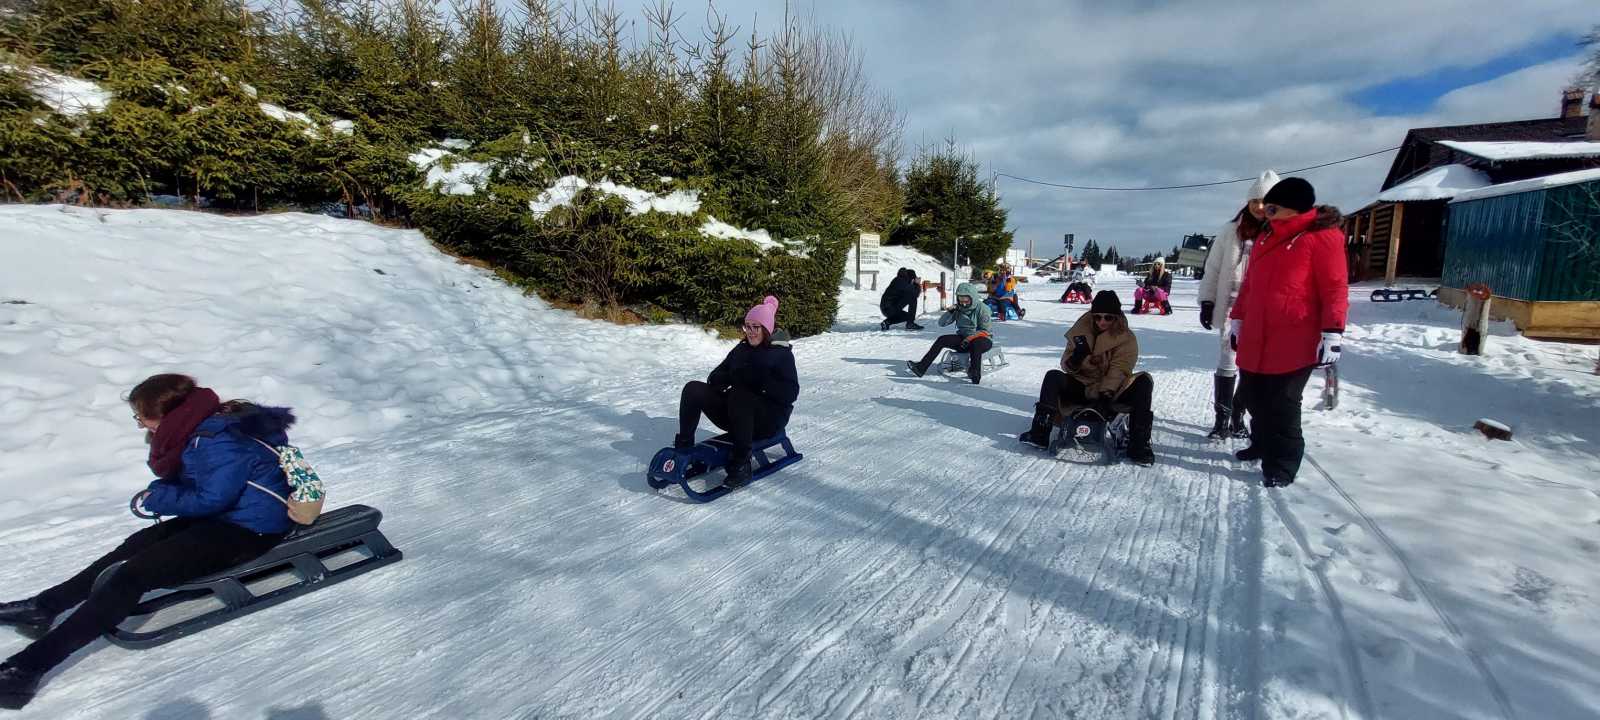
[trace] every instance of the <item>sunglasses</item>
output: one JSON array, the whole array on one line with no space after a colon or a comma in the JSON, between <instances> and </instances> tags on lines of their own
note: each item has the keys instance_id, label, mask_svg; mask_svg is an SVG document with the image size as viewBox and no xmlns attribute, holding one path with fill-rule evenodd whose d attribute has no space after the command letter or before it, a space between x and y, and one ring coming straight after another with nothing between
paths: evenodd
<instances>
[{"instance_id":1,"label":"sunglasses","mask_svg":"<svg viewBox=\"0 0 1600 720\"><path fill-rule=\"evenodd\" d=\"M1091 318L1096 321L1108 321L1106 322L1114 321L1117 316L1115 314L1107 313L1092 313Z\"/></svg>"},{"instance_id":2,"label":"sunglasses","mask_svg":"<svg viewBox=\"0 0 1600 720\"><path fill-rule=\"evenodd\" d=\"M764 331L765 329L763 325L757 324L744 324L742 327L744 331L749 332L754 332L758 330Z\"/></svg>"}]
</instances>

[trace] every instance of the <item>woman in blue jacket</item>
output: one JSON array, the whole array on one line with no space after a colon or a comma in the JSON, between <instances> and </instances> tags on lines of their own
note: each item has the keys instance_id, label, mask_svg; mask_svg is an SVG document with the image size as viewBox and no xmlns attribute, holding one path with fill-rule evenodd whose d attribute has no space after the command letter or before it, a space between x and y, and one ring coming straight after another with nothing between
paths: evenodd
<instances>
[{"instance_id":1,"label":"woman in blue jacket","mask_svg":"<svg viewBox=\"0 0 1600 720\"><path fill-rule=\"evenodd\" d=\"M220 402L216 393L184 375L166 374L149 377L133 389L128 400L150 446L148 465L157 477L140 496L139 504L149 513L175 517L134 532L116 548L64 582L25 600L0 604L0 622L36 640L0 665L0 706L17 709L32 699L41 676L127 617L145 593L225 570L262 555L283 539L292 526L283 500L291 492L274 452L260 443L276 446L288 444L285 430L295 421L288 409L259 407L240 401ZM92 588L101 571L121 560L123 564L101 589ZM53 625L58 614L82 604L59 625Z\"/></svg>"},{"instance_id":2,"label":"woman in blue jacket","mask_svg":"<svg viewBox=\"0 0 1600 720\"><path fill-rule=\"evenodd\" d=\"M732 445L723 485L731 489L749 482L752 476L750 464L753 440L774 436L785 428L799 393L797 373L787 334L775 326L778 299L769 296L748 312L742 327L744 337L710 374L705 382L691 381L684 386L680 400L680 426L674 441L675 449L688 449L695 444L695 433L702 415L727 432Z\"/></svg>"}]
</instances>

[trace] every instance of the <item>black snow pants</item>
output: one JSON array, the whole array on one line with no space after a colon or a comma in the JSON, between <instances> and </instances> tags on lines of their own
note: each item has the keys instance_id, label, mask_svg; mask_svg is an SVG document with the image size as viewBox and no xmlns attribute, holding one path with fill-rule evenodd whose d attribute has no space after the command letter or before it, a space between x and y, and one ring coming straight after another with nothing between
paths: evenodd
<instances>
[{"instance_id":1,"label":"black snow pants","mask_svg":"<svg viewBox=\"0 0 1600 720\"><path fill-rule=\"evenodd\" d=\"M29 669L49 670L128 617L144 593L156 589L174 587L192 579L219 572L262 555L280 542L285 534L259 534L232 523L210 518L176 518L152 525L130 535L120 545L66 581L40 593L35 600L41 609L58 614L82 602L81 606L64 621L7 661ZM103 587L93 592L93 583L102 571L117 561L126 561Z\"/></svg>"},{"instance_id":2,"label":"black snow pants","mask_svg":"<svg viewBox=\"0 0 1600 720\"><path fill-rule=\"evenodd\" d=\"M1263 477L1293 480L1296 476L1304 455L1301 415L1302 393L1315 366L1283 374L1261 374L1240 370L1240 382L1246 408L1250 415L1251 445L1260 451ZM1240 402L1236 393L1235 403Z\"/></svg>"},{"instance_id":3,"label":"black snow pants","mask_svg":"<svg viewBox=\"0 0 1600 720\"><path fill-rule=\"evenodd\" d=\"M783 429L779 423L779 413L761 396L741 388L729 388L719 391L703 381L691 381L683 387L680 400L678 437L692 442L702 415L728 434L732 445L729 463L733 465L748 463L755 438L765 439L777 434Z\"/></svg>"},{"instance_id":4,"label":"black snow pants","mask_svg":"<svg viewBox=\"0 0 1600 720\"><path fill-rule=\"evenodd\" d=\"M924 356L917 364L924 372L930 367L940 352L945 349L953 349L968 353L968 376L974 380L981 379L982 369L982 355L993 348L992 340L986 336L967 343L965 349L961 347L964 341L961 335L951 334L938 337Z\"/></svg>"},{"instance_id":5,"label":"black snow pants","mask_svg":"<svg viewBox=\"0 0 1600 720\"><path fill-rule=\"evenodd\" d=\"M885 318L884 322L891 326L903 322L909 325L914 322L917 316L917 299L914 298L900 308L888 307L880 307L880 311L884 314Z\"/></svg>"},{"instance_id":6,"label":"black snow pants","mask_svg":"<svg viewBox=\"0 0 1600 720\"><path fill-rule=\"evenodd\" d=\"M1129 444L1135 447L1148 445L1153 427L1153 381L1149 375L1141 373L1114 399L1118 403L1130 406L1129 425ZM1054 413L1058 403L1069 405L1083 405L1094 404L1099 398L1089 398L1087 388L1076 378L1060 370L1050 370L1046 375L1041 385L1039 400L1040 405Z\"/></svg>"}]
</instances>

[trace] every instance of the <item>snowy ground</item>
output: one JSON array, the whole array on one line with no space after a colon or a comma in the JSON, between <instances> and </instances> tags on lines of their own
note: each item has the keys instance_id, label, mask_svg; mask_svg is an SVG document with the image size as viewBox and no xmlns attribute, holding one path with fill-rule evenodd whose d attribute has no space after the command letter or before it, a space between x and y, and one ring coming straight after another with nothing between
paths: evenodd
<instances>
[{"instance_id":1,"label":"snowy ground","mask_svg":"<svg viewBox=\"0 0 1600 720\"><path fill-rule=\"evenodd\" d=\"M1369 304L1356 289L1338 411L1307 411L1310 460L1294 487L1267 491L1218 444L1205 443L1216 341L1195 323L1194 281L1178 281L1173 317L1134 317L1146 368L1157 375L1156 467L1086 466L1046 458L1017 444L1041 375L1058 361L1064 328L1084 307L1053 304L1064 285L1032 281L1021 291L1030 315L995 331L1013 363L978 386L902 373L936 333L877 332L876 292L845 290L837 331L795 343L804 391L789 430L806 461L711 505L690 505L645 486L644 463L672 435L677 386L704 375L729 343L686 327L623 328L572 318L433 251L418 234L302 214L229 219L191 213L1 206L0 214L0 556L8 558L0 598L35 592L141 525L124 511L125 498L144 483L139 437L120 395L150 371L188 370L223 394L297 406L303 419L295 437L331 484L331 502L377 505L404 562L156 650L132 652L99 643L52 675L23 718L730 717L1589 718L1600 708L1600 403L1593 349L1535 343L1501 333L1483 359L1454 355L1456 314L1426 303ZM1489 443L1470 430L1485 415L1512 426L1515 441ZM0 655L22 647L21 637L0 633ZM887 253L880 289L904 259ZM1131 282L1104 282L1131 301Z\"/></svg>"}]
</instances>

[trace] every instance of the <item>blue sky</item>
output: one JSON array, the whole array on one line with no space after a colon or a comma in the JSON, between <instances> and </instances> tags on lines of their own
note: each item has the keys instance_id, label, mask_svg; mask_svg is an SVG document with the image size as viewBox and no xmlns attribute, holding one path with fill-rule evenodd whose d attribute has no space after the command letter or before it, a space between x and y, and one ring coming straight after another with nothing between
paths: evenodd
<instances>
[{"instance_id":1,"label":"blue sky","mask_svg":"<svg viewBox=\"0 0 1600 720\"><path fill-rule=\"evenodd\" d=\"M1377 115L1400 115L1425 111L1440 97L1454 90L1489 81L1526 68L1571 57L1579 52L1580 33L1564 32L1550 35L1518 49L1468 66L1441 67L1416 76L1398 78L1362 89L1352 94L1352 100Z\"/></svg>"}]
</instances>

